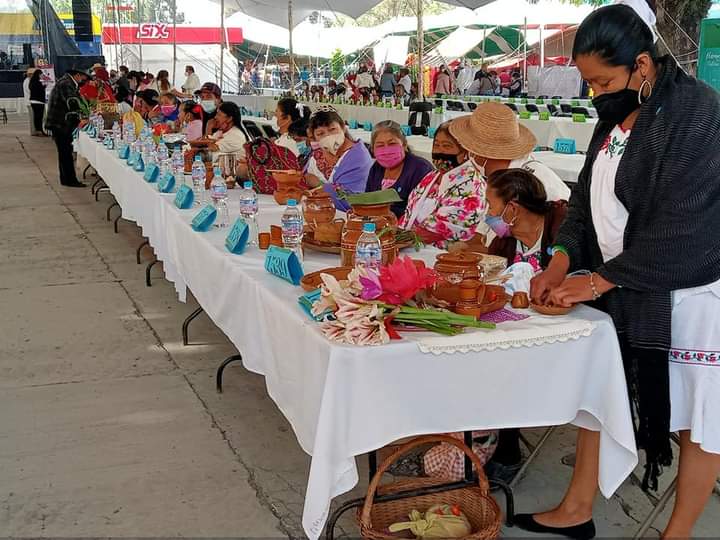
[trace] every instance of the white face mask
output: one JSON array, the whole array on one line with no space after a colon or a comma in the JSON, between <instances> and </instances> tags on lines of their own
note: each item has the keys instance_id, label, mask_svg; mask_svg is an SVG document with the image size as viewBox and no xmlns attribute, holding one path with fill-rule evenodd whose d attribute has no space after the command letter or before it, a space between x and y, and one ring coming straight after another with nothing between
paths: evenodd
<instances>
[{"instance_id":1,"label":"white face mask","mask_svg":"<svg viewBox=\"0 0 720 540\"><path fill-rule=\"evenodd\" d=\"M201 100L201 105L203 109L207 114L211 114L216 111L216 104L214 100Z\"/></svg>"},{"instance_id":2,"label":"white face mask","mask_svg":"<svg viewBox=\"0 0 720 540\"><path fill-rule=\"evenodd\" d=\"M270 119L270 124L273 130L279 133L280 129L277 118L278 117L274 116Z\"/></svg>"},{"instance_id":3,"label":"white face mask","mask_svg":"<svg viewBox=\"0 0 720 540\"><path fill-rule=\"evenodd\" d=\"M470 162L475 169L477 173L484 177L485 175L486 177L485 170L485 166L487 163L487 159L480 165L473 156L470 156L469 159Z\"/></svg>"},{"instance_id":4,"label":"white face mask","mask_svg":"<svg viewBox=\"0 0 720 540\"><path fill-rule=\"evenodd\" d=\"M330 134L322 138L318 141L321 148L326 151L332 153L330 154L336 155L339 148L343 145L345 138L344 132L339 132L341 133Z\"/></svg>"}]
</instances>

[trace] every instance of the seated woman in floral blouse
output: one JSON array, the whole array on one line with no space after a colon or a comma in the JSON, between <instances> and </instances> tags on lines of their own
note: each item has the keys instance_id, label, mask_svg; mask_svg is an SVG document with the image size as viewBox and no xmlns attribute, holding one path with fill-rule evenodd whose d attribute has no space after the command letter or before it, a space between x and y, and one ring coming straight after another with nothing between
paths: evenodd
<instances>
[{"instance_id":1,"label":"seated woman in floral blouse","mask_svg":"<svg viewBox=\"0 0 720 540\"><path fill-rule=\"evenodd\" d=\"M457 242L472 242L484 245L485 237L489 230L485 222L487 206L485 195L487 185L485 177L495 171L511 168L522 168L535 174L543 184L549 200L568 200L570 191L549 168L531 157L531 153L536 145L536 138L525 126L520 125L513 111L504 105L497 103L482 103L472 114L454 119L449 126L449 134L466 153L468 160L443 174L433 173L427 175L409 197L407 210L400 223L400 227L415 231L424 241L445 249Z\"/></svg>"}]
</instances>

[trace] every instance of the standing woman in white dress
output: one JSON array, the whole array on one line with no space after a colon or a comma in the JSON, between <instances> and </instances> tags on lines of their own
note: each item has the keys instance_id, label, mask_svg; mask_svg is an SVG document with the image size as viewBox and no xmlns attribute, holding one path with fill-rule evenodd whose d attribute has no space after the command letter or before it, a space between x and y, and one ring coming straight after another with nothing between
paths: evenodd
<instances>
[{"instance_id":1,"label":"standing woman in white dress","mask_svg":"<svg viewBox=\"0 0 720 540\"><path fill-rule=\"evenodd\" d=\"M657 490L657 477L672 460L669 432L680 431L679 478L674 510L662 538L688 538L713 489L720 470L720 244L720 104L717 92L681 71L672 57L657 56L652 29L654 14L644 2L634 6L616 5L599 8L584 20L577 32L572 53L579 70L594 92L594 104L600 120L570 202L567 217L559 233L550 266L532 282L532 299L566 305L593 300L612 316L620 342L638 422L637 442L648 458L642 488ZM563 501L549 512L519 515L516 523L529 531L586 539L596 535L591 511L598 485L599 433L581 429L578 434L575 471ZM566 278L569 271L587 269L587 275Z\"/></svg>"}]
</instances>

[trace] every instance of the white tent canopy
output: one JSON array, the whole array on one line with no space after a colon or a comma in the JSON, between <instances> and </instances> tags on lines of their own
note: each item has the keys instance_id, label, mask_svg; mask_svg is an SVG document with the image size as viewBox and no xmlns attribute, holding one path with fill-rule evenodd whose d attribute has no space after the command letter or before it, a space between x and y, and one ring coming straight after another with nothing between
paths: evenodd
<instances>
[{"instance_id":1,"label":"white tent canopy","mask_svg":"<svg viewBox=\"0 0 720 540\"><path fill-rule=\"evenodd\" d=\"M378 4L382 0L294 0L290 2L286 0L224 0L226 12L231 13L241 12L251 16L283 27L288 29L288 6L292 5L294 27L316 11L329 11L341 13L357 18ZM444 3L474 9L487 4L493 0L438 0ZM219 4L222 0L212 0Z\"/></svg>"}]
</instances>

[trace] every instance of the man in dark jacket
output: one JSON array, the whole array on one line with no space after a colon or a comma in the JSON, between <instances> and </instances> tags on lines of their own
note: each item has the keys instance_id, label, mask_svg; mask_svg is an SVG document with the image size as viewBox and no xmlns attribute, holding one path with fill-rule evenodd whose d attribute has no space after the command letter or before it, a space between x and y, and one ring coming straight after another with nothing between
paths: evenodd
<instances>
[{"instance_id":1,"label":"man in dark jacket","mask_svg":"<svg viewBox=\"0 0 720 540\"><path fill-rule=\"evenodd\" d=\"M80 116L77 112L79 104L70 98L80 99L79 89L89 78L86 73L76 70L69 70L66 74L58 80L52 91L49 99L46 123L46 129L50 130L57 147L60 179L61 185L68 187L86 187L86 184L79 182L76 175L73 157L73 133L80 121Z\"/></svg>"}]
</instances>

